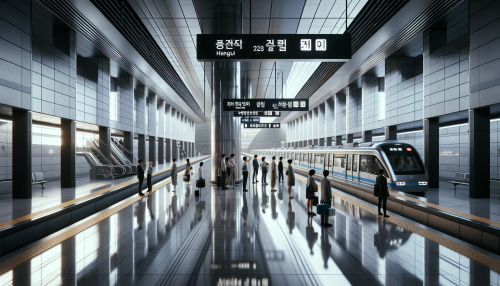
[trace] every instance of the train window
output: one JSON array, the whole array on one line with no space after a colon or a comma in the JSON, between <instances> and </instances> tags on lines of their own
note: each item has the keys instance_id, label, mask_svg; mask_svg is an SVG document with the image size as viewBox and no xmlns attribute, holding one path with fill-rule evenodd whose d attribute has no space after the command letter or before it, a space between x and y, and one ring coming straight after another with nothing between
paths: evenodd
<instances>
[{"instance_id":1,"label":"train window","mask_svg":"<svg viewBox=\"0 0 500 286\"><path fill-rule=\"evenodd\" d=\"M381 166L379 166L379 161L377 165L375 161L379 160L373 155L361 155L360 162L360 171L363 172L373 174L377 174Z\"/></svg>"},{"instance_id":2,"label":"train window","mask_svg":"<svg viewBox=\"0 0 500 286\"><path fill-rule=\"evenodd\" d=\"M300 161L300 154L299 153L295 153L295 161L298 161L296 162Z\"/></svg>"},{"instance_id":3,"label":"train window","mask_svg":"<svg viewBox=\"0 0 500 286\"><path fill-rule=\"evenodd\" d=\"M306 163L308 162L308 154L303 154L302 161Z\"/></svg>"},{"instance_id":4,"label":"train window","mask_svg":"<svg viewBox=\"0 0 500 286\"><path fill-rule=\"evenodd\" d=\"M352 169L353 169L353 172L357 172L358 170L358 160L359 156L357 155L353 155L354 157Z\"/></svg>"},{"instance_id":5,"label":"train window","mask_svg":"<svg viewBox=\"0 0 500 286\"><path fill-rule=\"evenodd\" d=\"M418 158L418 155L412 154L401 155L388 155L388 159L396 175L397 174L403 175L406 174L424 174L425 172L421 165L420 158Z\"/></svg>"},{"instance_id":6,"label":"train window","mask_svg":"<svg viewBox=\"0 0 500 286\"><path fill-rule=\"evenodd\" d=\"M345 158L334 158L334 167L343 168L345 168Z\"/></svg>"},{"instance_id":7,"label":"train window","mask_svg":"<svg viewBox=\"0 0 500 286\"><path fill-rule=\"evenodd\" d=\"M347 168L345 169L350 170L351 170L351 165L352 155L348 155L347 158Z\"/></svg>"}]
</instances>

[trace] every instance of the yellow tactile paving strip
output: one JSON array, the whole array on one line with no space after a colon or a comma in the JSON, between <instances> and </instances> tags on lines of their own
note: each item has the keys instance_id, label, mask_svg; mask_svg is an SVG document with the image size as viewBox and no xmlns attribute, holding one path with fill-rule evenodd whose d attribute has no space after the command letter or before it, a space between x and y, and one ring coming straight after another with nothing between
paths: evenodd
<instances>
[{"instance_id":1,"label":"yellow tactile paving strip","mask_svg":"<svg viewBox=\"0 0 500 286\"><path fill-rule=\"evenodd\" d=\"M117 185L111 186L98 191L76 199L45 209L31 214L8 221L0 223L0 230L7 227L26 221L31 220L35 218L62 208L81 202L106 193L122 187L135 182L139 179L135 178L128 181L121 183ZM160 174L164 172L170 171L171 167L152 173L154 175ZM211 156L205 156L200 158L196 158L196 161L200 160L204 160ZM183 163L177 166L179 167L184 165L187 163Z\"/></svg>"},{"instance_id":2,"label":"yellow tactile paving strip","mask_svg":"<svg viewBox=\"0 0 500 286\"><path fill-rule=\"evenodd\" d=\"M468 258L484 265L492 269L497 272L500 272L500 260L466 246L451 239L447 238L427 229L420 227L409 221L393 216L386 218L382 218L404 228L425 238L435 242L448 248ZM371 214L378 215L378 210L375 206L353 198L342 193L336 191L332 188L333 195L338 197L347 202L358 207ZM299 180L306 182L306 180L302 177L295 177Z\"/></svg>"},{"instance_id":3,"label":"yellow tactile paving strip","mask_svg":"<svg viewBox=\"0 0 500 286\"><path fill-rule=\"evenodd\" d=\"M161 182L161 184L154 185L152 192L146 192L144 197L136 195L130 197L122 201L115 205L108 208L89 217L85 220L72 225L66 228L66 230L16 255L1 262L0 263L0 275L17 266L39 255L57 245L79 233L94 225L129 206L145 198L149 195L171 182L171 177ZM178 173L178 177L184 176L182 172ZM200 160L206 160L209 156L205 156Z\"/></svg>"}]
</instances>

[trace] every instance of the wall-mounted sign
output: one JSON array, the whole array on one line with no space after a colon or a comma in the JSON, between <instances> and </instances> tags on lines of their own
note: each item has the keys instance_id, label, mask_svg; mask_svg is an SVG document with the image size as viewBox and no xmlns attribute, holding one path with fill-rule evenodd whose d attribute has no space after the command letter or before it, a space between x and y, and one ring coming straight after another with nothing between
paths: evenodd
<instances>
[{"instance_id":1,"label":"wall-mounted sign","mask_svg":"<svg viewBox=\"0 0 500 286\"><path fill-rule=\"evenodd\" d=\"M244 117L246 118L241 118L241 123L260 123L260 118L258 117Z\"/></svg>"},{"instance_id":2,"label":"wall-mounted sign","mask_svg":"<svg viewBox=\"0 0 500 286\"><path fill-rule=\"evenodd\" d=\"M351 38L350 34L197 34L197 57L198 61L237 61L242 60L275 61L284 60L289 61L293 60L302 61L327 61L344 62L351 59Z\"/></svg>"},{"instance_id":3,"label":"wall-mounted sign","mask_svg":"<svg viewBox=\"0 0 500 286\"><path fill-rule=\"evenodd\" d=\"M308 99L223 99L223 111L237 111L241 110L250 111L309 111L308 103Z\"/></svg>"},{"instance_id":4,"label":"wall-mounted sign","mask_svg":"<svg viewBox=\"0 0 500 286\"><path fill-rule=\"evenodd\" d=\"M244 128L280 128L280 123L252 123L250 124L244 124Z\"/></svg>"},{"instance_id":5,"label":"wall-mounted sign","mask_svg":"<svg viewBox=\"0 0 500 286\"><path fill-rule=\"evenodd\" d=\"M177 147L180 148L183 146L181 144L177 144Z\"/></svg>"},{"instance_id":6,"label":"wall-mounted sign","mask_svg":"<svg viewBox=\"0 0 500 286\"><path fill-rule=\"evenodd\" d=\"M279 117L281 116L281 112L279 111L235 111L233 116L236 117L254 116L263 117Z\"/></svg>"}]
</instances>

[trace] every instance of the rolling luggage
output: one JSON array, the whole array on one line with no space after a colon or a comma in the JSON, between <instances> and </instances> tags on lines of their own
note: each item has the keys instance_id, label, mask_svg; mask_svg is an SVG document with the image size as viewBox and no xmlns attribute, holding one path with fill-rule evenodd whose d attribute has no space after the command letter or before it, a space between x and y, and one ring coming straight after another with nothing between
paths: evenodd
<instances>
[{"instance_id":1,"label":"rolling luggage","mask_svg":"<svg viewBox=\"0 0 500 286\"><path fill-rule=\"evenodd\" d=\"M328 212L328 210L330 206L329 204L318 204L317 207L317 214L321 215L329 213Z\"/></svg>"},{"instance_id":2,"label":"rolling luggage","mask_svg":"<svg viewBox=\"0 0 500 286\"><path fill-rule=\"evenodd\" d=\"M220 171L217 177L217 187L221 187L223 186L222 177L220 174Z\"/></svg>"},{"instance_id":3,"label":"rolling luggage","mask_svg":"<svg viewBox=\"0 0 500 286\"><path fill-rule=\"evenodd\" d=\"M196 187L199 188L204 188L205 186L205 180L203 179L198 179L196 182Z\"/></svg>"}]
</instances>

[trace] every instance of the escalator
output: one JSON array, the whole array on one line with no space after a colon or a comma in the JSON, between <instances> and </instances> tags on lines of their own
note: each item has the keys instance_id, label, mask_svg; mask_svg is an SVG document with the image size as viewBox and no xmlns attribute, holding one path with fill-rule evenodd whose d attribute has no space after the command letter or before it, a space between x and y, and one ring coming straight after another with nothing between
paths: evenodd
<instances>
[{"instance_id":1,"label":"escalator","mask_svg":"<svg viewBox=\"0 0 500 286\"><path fill-rule=\"evenodd\" d=\"M133 164L125 154L124 151L131 152L124 148L123 144L118 143L117 138L111 137L111 145L110 143L111 148L111 152L112 156L114 156L116 160L120 162L120 164L126 166L130 168L130 172L129 175L135 175L136 173L136 165Z\"/></svg>"},{"instance_id":2,"label":"escalator","mask_svg":"<svg viewBox=\"0 0 500 286\"><path fill-rule=\"evenodd\" d=\"M124 177L128 175L127 172L127 168L123 165L116 161L115 160L117 159L112 156L111 155L111 159L115 162L113 162L107 159L105 155L99 150L99 140L97 136L92 140L87 139L89 147L90 150L99 161L100 163L104 165L108 165L112 166L113 170L113 177L116 178Z\"/></svg>"},{"instance_id":3,"label":"escalator","mask_svg":"<svg viewBox=\"0 0 500 286\"><path fill-rule=\"evenodd\" d=\"M101 162L92 150L92 148L88 146L76 147L76 155L83 156L91 167L90 172L90 179L99 180L113 180L114 178L113 174L115 169L110 165L101 163ZM85 145L90 145L87 141Z\"/></svg>"}]
</instances>

